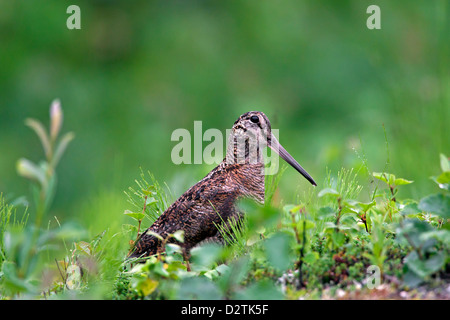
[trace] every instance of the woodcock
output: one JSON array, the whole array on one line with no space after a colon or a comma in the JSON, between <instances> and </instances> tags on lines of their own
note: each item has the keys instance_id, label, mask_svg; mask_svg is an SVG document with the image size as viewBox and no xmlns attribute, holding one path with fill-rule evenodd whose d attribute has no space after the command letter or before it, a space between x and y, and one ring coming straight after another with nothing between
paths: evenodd
<instances>
[{"instance_id":1,"label":"woodcock","mask_svg":"<svg viewBox=\"0 0 450 320\"><path fill-rule=\"evenodd\" d=\"M205 177L183 194L140 236L128 258L134 258L150 256L161 250L162 241L155 237L154 232L164 238L178 230L184 230L184 242L180 244L188 256L191 248L204 241L221 241L221 236L217 227L233 216L240 218L241 214L236 206L236 201L242 198L251 198L264 204L265 185L264 172L264 161L262 151L263 147L269 147L279 154L283 159L301 174L312 184L316 186L315 181L279 143L271 131L270 123L264 112L252 111L241 115L234 124L228 140L227 154L224 160Z\"/></svg>"}]
</instances>

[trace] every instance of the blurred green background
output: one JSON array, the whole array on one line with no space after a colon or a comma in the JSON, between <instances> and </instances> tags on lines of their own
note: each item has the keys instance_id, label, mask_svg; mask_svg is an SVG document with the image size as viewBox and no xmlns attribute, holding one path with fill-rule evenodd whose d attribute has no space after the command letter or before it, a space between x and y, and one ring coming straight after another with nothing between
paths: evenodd
<instances>
[{"instance_id":1,"label":"blurred green background","mask_svg":"<svg viewBox=\"0 0 450 320\"><path fill-rule=\"evenodd\" d=\"M439 153L450 155L448 124L450 119L450 1L425 1L298 1L122 1L0 0L0 190L11 200L23 195L30 197L29 182L17 175L14 164L22 156L37 162L45 157L37 137L23 122L28 116L48 123L49 104L57 97L61 100L64 116L63 132L73 131L76 135L57 169L58 187L51 213L61 220L75 219L98 232L121 219L123 210L128 207L123 193L139 175L139 167L151 171L160 182L167 182L176 197L212 169L213 165L174 165L169 157L176 142L169 140L174 129L185 128L193 133L193 120L203 120L203 131L209 128L228 129L243 112L260 109L271 119L272 127L280 130L280 142L321 185L328 167L335 172L342 167L359 167L364 156L370 171L387 171L416 182L401 191L403 196L422 196L435 191L429 176L439 173ZM281 198L290 203L302 189L312 187L292 169L287 169L280 184ZM381 30L368 30L366 7L375 3L381 7ZM72 3L81 7L81 30L68 30L66 9Z\"/></svg>"}]
</instances>

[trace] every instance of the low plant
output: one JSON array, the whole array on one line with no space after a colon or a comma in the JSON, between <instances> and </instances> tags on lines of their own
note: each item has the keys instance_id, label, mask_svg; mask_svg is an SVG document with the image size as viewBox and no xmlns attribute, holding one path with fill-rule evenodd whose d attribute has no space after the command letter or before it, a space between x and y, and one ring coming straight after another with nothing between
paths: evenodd
<instances>
[{"instance_id":1,"label":"low plant","mask_svg":"<svg viewBox=\"0 0 450 320\"><path fill-rule=\"evenodd\" d=\"M1 236L1 270L0 274L1 294L11 297L21 296L32 297L40 294L43 290L42 286L41 275L44 269L43 262L50 252L69 239L73 239L82 235L83 231L73 223L68 223L53 229L42 229L42 223L49 209L56 190L56 168L69 143L74 137L73 133L67 133L59 139L59 135L63 120L63 115L59 100L54 100L50 108L50 127L48 131L40 121L33 119L27 119L25 123L37 134L44 151L45 159L38 164L24 158L19 159L17 166L18 173L32 182L32 191L34 202L34 215L35 219L33 224L28 223L28 213L24 214L22 219L16 220L14 206L5 204L2 198L1 203L2 221Z\"/></svg>"},{"instance_id":2,"label":"low plant","mask_svg":"<svg viewBox=\"0 0 450 320\"><path fill-rule=\"evenodd\" d=\"M3 299L22 298L71 299L82 298L109 299L284 299L340 297L354 293L353 297L380 296L373 288L382 284L389 288L385 297L398 298L398 292L413 289L431 290L441 287L445 299L449 297L445 290L450 278L450 163L446 156L440 155L441 173L430 178L437 184L436 192L419 199L402 199L402 189L415 182L386 172L370 174L369 186L362 186L357 171L342 169L335 174L328 170L323 186L300 196L291 204L280 204L276 195L277 185L286 167L277 175L266 178L266 203L262 205L244 198L236 205L243 214L242 219L230 219L217 226L226 245L208 243L192 248L188 262L182 249L185 234L180 230L160 239L164 249L142 261L126 260L127 253L146 227L150 226L167 208L172 200L167 186L161 186L151 173L142 170L134 185L125 192L130 208L124 211L127 220L120 231L111 235L105 230L94 236L88 236L85 230L70 222L61 225L55 216L56 228L43 228L56 189L56 167L74 134L67 134L58 139L62 123L62 111L57 100L51 106L49 131L38 120L27 120L27 124L36 132L44 149L45 159L38 164L21 158L17 165L19 174L31 180L35 204L19 215L15 204L8 204L0 193L0 294ZM29 211L35 218L31 226L28 217ZM177 243L171 243L170 238L175 238Z\"/></svg>"}]
</instances>

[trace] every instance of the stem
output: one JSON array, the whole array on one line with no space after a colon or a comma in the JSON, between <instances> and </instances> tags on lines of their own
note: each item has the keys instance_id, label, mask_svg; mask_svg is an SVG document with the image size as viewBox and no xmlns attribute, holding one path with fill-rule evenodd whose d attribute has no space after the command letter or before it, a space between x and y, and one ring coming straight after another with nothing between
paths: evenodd
<instances>
[{"instance_id":1,"label":"stem","mask_svg":"<svg viewBox=\"0 0 450 320\"><path fill-rule=\"evenodd\" d=\"M300 250L299 270L299 282L298 289L299 289L304 286L303 279L303 269L302 271L304 252L304 248L306 241L306 219L304 219L303 224L303 241L302 246Z\"/></svg>"},{"instance_id":2,"label":"stem","mask_svg":"<svg viewBox=\"0 0 450 320\"><path fill-rule=\"evenodd\" d=\"M142 219L139 219L138 221L138 225L136 241L135 242L138 240L140 234L140 230ZM149 196L145 195L144 200L144 204L142 213L145 215L145 214L147 199L147 197Z\"/></svg>"},{"instance_id":3,"label":"stem","mask_svg":"<svg viewBox=\"0 0 450 320\"><path fill-rule=\"evenodd\" d=\"M292 211L291 213L291 217L292 219L294 232L297 244L299 245L302 244L300 251L299 261L297 263L299 270L299 282L297 288L297 289L301 289L304 285L303 280L303 272L302 267L303 263L304 249L306 241L306 219L303 220L303 241L300 240L300 236L295 222L295 215ZM304 210L300 209L300 213L304 212L302 211Z\"/></svg>"},{"instance_id":4,"label":"stem","mask_svg":"<svg viewBox=\"0 0 450 320\"><path fill-rule=\"evenodd\" d=\"M137 234L136 239L132 245L131 246L130 251L129 249L128 255L130 255L134 247L138 241L140 236L140 231L142 219L139 219L138 222ZM147 198L149 196L145 195L144 200L144 204L142 213L145 214ZM130 241L131 243L131 240Z\"/></svg>"},{"instance_id":5,"label":"stem","mask_svg":"<svg viewBox=\"0 0 450 320\"><path fill-rule=\"evenodd\" d=\"M298 230L296 226L295 219L295 215L292 211L291 216L293 224L294 233L295 235L297 244L300 244L300 240Z\"/></svg>"},{"instance_id":6,"label":"stem","mask_svg":"<svg viewBox=\"0 0 450 320\"><path fill-rule=\"evenodd\" d=\"M339 227L338 227L342 212L343 208L341 202L341 197L340 197L336 200L338 200L338 214L336 220L336 232L339 232Z\"/></svg>"},{"instance_id":7,"label":"stem","mask_svg":"<svg viewBox=\"0 0 450 320\"><path fill-rule=\"evenodd\" d=\"M369 229L368 231L367 220L367 213L365 212L362 214L361 214L360 218L362 222L363 222L365 226L366 232L370 234Z\"/></svg>"},{"instance_id":8,"label":"stem","mask_svg":"<svg viewBox=\"0 0 450 320\"><path fill-rule=\"evenodd\" d=\"M66 278L64 277L63 273L60 268L58 262L56 258L55 257L55 262L58 270L60 274L66 288L69 289L67 286ZM65 259L64 262L65 264Z\"/></svg>"},{"instance_id":9,"label":"stem","mask_svg":"<svg viewBox=\"0 0 450 320\"><path fill-rule=\"evenodd\" d=\"M365 218L363 221L363 222L365 226L366 232L369 233L370 233L368 229L367 223Z\"/></svg>"},{"instance_id":10,"label":"stem","mask_svg":"<svg viewBox=\"0 0 450 320\"><path fill-rule=\"evenodd\" d=\"M389 186L392 197L391 200L392 201L396 202L395 193L395 184L394 186L390 185Z\"/></svg>"}]
</instances>

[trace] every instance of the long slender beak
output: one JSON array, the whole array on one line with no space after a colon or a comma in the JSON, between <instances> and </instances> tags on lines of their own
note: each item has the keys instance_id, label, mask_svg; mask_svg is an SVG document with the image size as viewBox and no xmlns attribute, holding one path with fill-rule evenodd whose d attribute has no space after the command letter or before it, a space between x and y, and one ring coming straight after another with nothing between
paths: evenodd
<instances>
[{"instance_id":1,"label":"long slender beak","mask_svg":"<svg viewBox=\"0 0 450 320\"><path fill-rule=\"evenodd\" d=\"M314 180L306 171L283 147L278 141L272 133L271 135L271 143L269 147L277 153L282 158L289 164L294 168L308 180L312 185L317 186L316 182Z\"/></svg>"}]
</instances>

